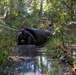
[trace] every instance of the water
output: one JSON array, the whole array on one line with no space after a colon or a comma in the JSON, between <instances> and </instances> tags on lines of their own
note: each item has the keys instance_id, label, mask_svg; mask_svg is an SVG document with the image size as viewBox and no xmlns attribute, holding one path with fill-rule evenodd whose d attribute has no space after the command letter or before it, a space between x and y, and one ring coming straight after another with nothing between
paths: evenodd
<instances>
[{"instance_id":1,"label":"water","mask_svg":"<svg viewBox=\"0 0 76 75\"><path fill-rule=\"evenodd\" d=\"M16 56L11 56L11 58L15 60L15 64L10 67L9 70L15 74L13 75L60 75L58 73L59 67L56 61L47 57L45 53L45 48L44 47L40 47L36 46L38 47L34 46L30 45L31 46L19 46L19 49L16 54L18 56L14 57Z\"/></svg>"},{"instance_id":2,"label":"water","mask_svg":"<svg viewBox=\"0 0 76 75\"><path fill-rule=\"evenodd\" d=\"M43 75L47 74L45 75L51 75L53 73L51 73L53 69L56 74L57 75L56 69L57 71L56 66L52 66L52 65L51 61L53 62L53 60L50 61L48 61L46 57L42 56L39 56L35 58L33 60L23 61L15 68L16 73L17 72L21 74L19 75L26 75L28 73L34 73L36 75L40 75L38 74L42 75L45 74ZM54 63L55 63L56 62L54 62Z\"/></svg>"},{"instance_id":3,"label":"water","mask_svg":"<svg viewBox=\"0 0 76 75\"><path fill-rule=\"evenodd\" d=\"M11 57L14 61L14 64L12 65L8 68L9 72L12 72L13 74L14 75L72 75L71 72L68 72L71 71L67 66L64 66L64 70L58 63L57 60L54 60L50 58L47 56L46 55L45 51L45 47L38 47L30 45L31 46L19 46L19 48L15 56L11 56ZM65 70L66 68L68 71L66 73Z\"/></svg>"}]
</instances>

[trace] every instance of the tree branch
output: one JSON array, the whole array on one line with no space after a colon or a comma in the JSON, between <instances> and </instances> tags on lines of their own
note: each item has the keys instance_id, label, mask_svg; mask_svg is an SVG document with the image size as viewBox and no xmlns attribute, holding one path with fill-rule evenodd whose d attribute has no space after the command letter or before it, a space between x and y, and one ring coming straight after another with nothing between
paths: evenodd
<instances>
[{"instance_id":1,"label":"tree branch","mask_svg":"<svg viewBox=\"0 0 76 75\"><path fill-rule=\"evenodd\" d=\"M0 16L0 19L4 19L7 15L8 10L7 8L4 12L4 14L1 18Z\"/></svg>"}]
</instances>

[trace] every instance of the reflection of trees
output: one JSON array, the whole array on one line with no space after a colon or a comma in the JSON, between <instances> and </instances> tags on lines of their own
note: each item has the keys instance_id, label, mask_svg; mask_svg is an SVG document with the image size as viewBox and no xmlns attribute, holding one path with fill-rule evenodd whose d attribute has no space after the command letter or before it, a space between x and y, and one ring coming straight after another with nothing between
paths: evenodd
<instances>
[{"instance_id":1,"label":"reflection of trees","mask_svg":"<svg viewBox=\"0 0 76 75\"><path fill-rule=\"evenodd\" d=\"M35 73L37 75L41 74L41 75L58 75L56 73L58 73L59 69L58 69L58 65L56 64L55 60L53 61L52 60L51 61L49 57L46 57L46 56L40 55L36 57L36 56L32 56L33 57L29 56L29 53L27 53L27 55L25 56L26 57L26 60L25 61L21 61L21 63L18 65L18 67L16 67L18 72L22 73L22 74L26 74L26 73ZM29 50L27 50L28 52ZM30 52L32 54L32 52ZM28 56L30 57L28 58ZM25 52L22 52L25 53ZM32 51L31 49L30 49ZM55 74L54 73L55 72ZM27 48L28 49L28 48ZM23 50L23 49L22 50ZM24 50L25 51L25 50Z\"/></svg>"},{"instance_id":2,"label":"reflection of trees","mask_svg":"<svg viewBox=\"0 0 76 75\"><path fill-rule=\"evenodd\" d=\"M44 74L50 73L50 68L52 67L50 66L50 61L47 60L46 57L42 56L41 54L40 56L34 57L32 59L28 59L26 62L24 62L25 65L22 64L22 65L19 66L22 66L23 65L23 69L25 69L25 71L27 71L27 72L35 72L35 73L41 73L42 74L44 73ZM25 52L25 49L23 53ZM29 56L27 55L27 56ZM33 66L31 67L31 66ZM22 49L23 50L23 49ZM27 54L28 54L28 53ZM32 54L32 53L31 53ZM49 75L49 74L48 74Z\"/></svg>"},{"instance_id":3,"label":"reflection of trees","mask_svg":"<svg viewBox=\"0 0 76 75\"><path fill-rule=\"evenodd\" d=\"M49 64L47 58L46 60L45 58L43 62L43 56L39 56L37 60L34 64L34 72L37 72L43 74L47 74L48 72L48 75L50 75L50 67L51 69L50 62Z\"/></svg>"},{"instance_id":4,"label":"reflection of trees","mask_svg":"<svg viewBox=\"0 0 76 75\"><path fill-rule=\"evenodd\" d=\"M40 56L36 57L34 59L34 57L31 59L27 59L26 61L22 61L19 65L18 63L18 67L16 66L17 73L18 72L23 74L30 73L35 73L36 75L40 75L38 74L43 75L57 75L58 71L59 71L58 66L55 61L52 61L43 56Z\"/></svg>"},{"instance_id":5,"label":"reflection of trees","mask_svg":"<svg viewBox=\"0 0 76 75\"><path fill-rule=\"evenodd\" d=\"M55 61L56 60L52 61L54 60L49 60L45 57L41 56L40 55L34 65L35 69L34 67L34 72L35 72L39 71L37 72L43 74L48 74L48 75L52 74L53 75L57 75L59 70L59 66L58 65Z\"/></svg>"},{"instance_id":6,"label":"reflection of trees","mask_svg":"<svg viewBox=\"0 0 76 75\"><path fill-rule=\"evenodd\" d=\"M40 60L41 64L40 62L42 72L41 72L43 75L43 67L42 56L40 56Z\"/></svg>"},{"instance_id":7,"label":"reflection of trees","mask_svg":"<svg viewBox=\"0 0 76 75\"><path fill-rule=\"evenodd\" d=\"M54 75L59 75L59 73L58 73L60 69L59 64L58 66L57 60L52 60L51 65L52 70L51 68L51 74Z\"/></svg>"},{"instance_id":8,"label":"reflection of trees","mask_svg":"<svg viewBox=\"0 0 76 75\"><path fill-rule=\"evenodd\" d=\"M36 64L38 63L34 62L34 72L36 72Z\"/></svg>"}]
</instances>

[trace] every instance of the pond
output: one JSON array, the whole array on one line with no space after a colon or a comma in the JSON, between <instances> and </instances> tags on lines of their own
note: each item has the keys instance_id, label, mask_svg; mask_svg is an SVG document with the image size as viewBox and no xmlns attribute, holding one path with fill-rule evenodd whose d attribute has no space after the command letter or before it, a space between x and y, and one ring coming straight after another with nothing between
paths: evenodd
<instances>
[{"instance_id":1,"label":"pond","mask_svg":"<svg viewBox=\"0 0 76 75\"><path fill-rule=\"evenodd\" d=\"M9 62L9 66L8 64L7 69L10 74L8 75L72 75L72 69L66 65L59 65L58 61L53 59L51 59L51 55L49 59L48 55L47 57L45 51L45 47L39 47L33 46L29 45L31 46L19 46L17 51L15 55L14 56L12 55L10 56L11 60L13 63L10 64Z\"/></svg>"}]
</instances>

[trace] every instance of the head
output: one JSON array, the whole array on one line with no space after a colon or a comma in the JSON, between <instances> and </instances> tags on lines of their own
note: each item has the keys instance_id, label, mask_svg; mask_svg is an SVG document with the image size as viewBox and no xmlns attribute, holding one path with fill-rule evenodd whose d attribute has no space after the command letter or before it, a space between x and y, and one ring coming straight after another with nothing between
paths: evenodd
<instances>
[{"instance_id":1,"label":"head","mask_svg":"<svg viewBox=\"0 0 76 75\"><path fill-rule=\"evenodd\" d=\"M53 23L50 23L49 26L53 26Z\"/></svg>"}]
</instances>

